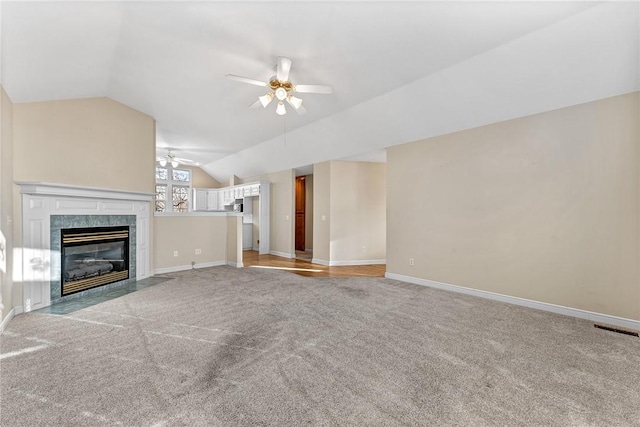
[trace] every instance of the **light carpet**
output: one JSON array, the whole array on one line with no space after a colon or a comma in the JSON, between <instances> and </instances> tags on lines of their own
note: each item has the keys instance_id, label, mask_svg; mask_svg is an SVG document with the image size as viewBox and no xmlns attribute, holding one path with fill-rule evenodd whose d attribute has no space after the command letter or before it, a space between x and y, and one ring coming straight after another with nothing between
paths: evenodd
<instances>
[{"instance_id":1,"label":"light carpet","mask_svg":"<svg viewBox=\"0 0 640 427\"><path fill-rule=\"evenodd\" d=\"M246 268L216 267L171 274L174 279L67 315L32 313L17 316L2 335L0 347L0 425L5 426L171 426L300 425L567 426L617 426L640 425L640 339L597 329L587 321L381 278L326 279L306 278L285 272Z\"/></svg>"}]
</instances>

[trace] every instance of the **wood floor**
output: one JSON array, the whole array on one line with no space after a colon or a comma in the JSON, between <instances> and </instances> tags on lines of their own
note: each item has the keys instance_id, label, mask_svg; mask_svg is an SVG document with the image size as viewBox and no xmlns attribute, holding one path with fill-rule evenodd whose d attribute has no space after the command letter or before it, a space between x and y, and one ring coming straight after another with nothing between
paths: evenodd
<instances>
[{"instance_id":1,"label":"wood floor","mask_svg":"<svg viewBox=\"0 0 640 427\"><path fill-rule=\"evenodd\" d=\"M245 267L282 269L302 276L313 277L384 277L386 269L386 265L338 266L326 266L318 264L314 264L306 260L292 259L271 255L259 255L257 251L243 251L243 263Z\"/></svg>"}]
</instances>

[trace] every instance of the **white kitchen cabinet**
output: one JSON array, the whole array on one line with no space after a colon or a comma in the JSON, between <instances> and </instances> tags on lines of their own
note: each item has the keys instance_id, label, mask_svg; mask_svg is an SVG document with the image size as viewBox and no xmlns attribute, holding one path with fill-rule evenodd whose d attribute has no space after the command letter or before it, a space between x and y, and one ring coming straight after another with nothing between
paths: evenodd
<instances>
[{"instance_id":1,"label":"white kitchen cabinet","mask_svg":"<svg viewBox=\"0 0 640 427\"><path fill-rule=\"evenodd\" d=\"M207 193L207 209L210 210L218 210L219 208L219 199L218 190L208 190Z\"/></svg>"},{"instance_id":2,"label":"white kitchen cabinet","mask_svg":"<svg viewBox=\"0 0 640 427\"><path fill-rule=\"evenodd\" d=\"M207 189L201 189L195 188L197 189L193 189L193 211L208 210L207 203Z\"/></svg>"}]
</instances>

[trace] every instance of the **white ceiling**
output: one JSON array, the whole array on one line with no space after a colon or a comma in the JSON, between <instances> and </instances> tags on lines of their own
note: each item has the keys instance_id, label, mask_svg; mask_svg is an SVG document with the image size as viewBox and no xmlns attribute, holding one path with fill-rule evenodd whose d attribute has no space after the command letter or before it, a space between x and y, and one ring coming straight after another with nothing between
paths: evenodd
<instances>
[{"instance_id":1,"label":"white ceiling","mask_svg":"<svg viewBox=\"0 0 640 427\"><path fill-rule=\"evenodd\" d=\"M384 147L638 90L640 13L637 2L362 2L198 2L180 1L144 2L1 2L2 46L1 82L15 103L100 96L107 96L156 118L159 149L173 147L177 156L197 160L213 176L225 182L231 174L247 177L339 158L384 162ZM227 72L266 81L273 76L277 55L293 59L290 79L297 84L331 84L333 95L300 94L308 113L300 117L292 111L282 117L275 115L275 102L266 109L247 109L266 89L224 79Z\"/></svg>"}]
</instances>

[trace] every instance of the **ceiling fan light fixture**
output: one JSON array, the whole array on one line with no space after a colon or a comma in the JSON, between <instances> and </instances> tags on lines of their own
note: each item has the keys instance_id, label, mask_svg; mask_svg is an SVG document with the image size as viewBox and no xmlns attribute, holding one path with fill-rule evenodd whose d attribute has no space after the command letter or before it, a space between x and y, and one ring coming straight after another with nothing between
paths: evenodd
<instances>
[{"instance_id":1,"label":"ceiling fan light fixture","mask_svg":"<svg viewBox=\"0 0 640 427\"><path fill-rule=\"evenodd\" d=\"M296 110L300 108L302 104L303 100L292 95L289 95L288 98L289 103L293 106Z\"/></svg>"},{"instance_id":2,"label":"ceiling fan light fixture","mask_svg":"<svg viewBox=\"0 0 640 427\"><path fill-rule=\"evenodd\" d=\"M280 87L276 89L275 94L279 101L283 101L286 97L287 99L287 90L282 87Z\"/></svg>"},{"instance_id":3,"label":"ceiling fan light fixture","mask_svg":"<svg viewBox=\"0 0 640 427\"><path fill-rule=\"evenodd\" d=\"M276 113L279 115L285 115L286 113L286 107L285 107L283 102L281 101L279 101L276 109Z\"/></svg>"},{"instance_id":4,"label":"ceiling fan light fixture","mask_svg":"<svg viewBox=\"0 0 640 427\"><path fill-rule=\"evenodd\" d=\"M160 165L163 167L165 167L167 163L167 160L166 159L163 159L159 160Z\"/></svg>"},{"instance_id":5,"label":"ceiling fan light fixture","mask_svg":"<svg viewBox=\"0 0 640 427\"><path fill-rule=\"evenodd\" d=\"M262 105L262 106L266 108L273 99L275 93L271 92L259 97L260 102Z\"/></svg>"},{"instance_id":6,"label":"ceiling fan light fixture","mask_svg":"<svg viewBox=\"0 0 640 427\"><path fill-rule=\"evenodd\" d=\"M173 168L175 168L179 166L179 162L178 162L174 160L170 162L172 163L171 164Z\"/></svg>"}]
</instances>

